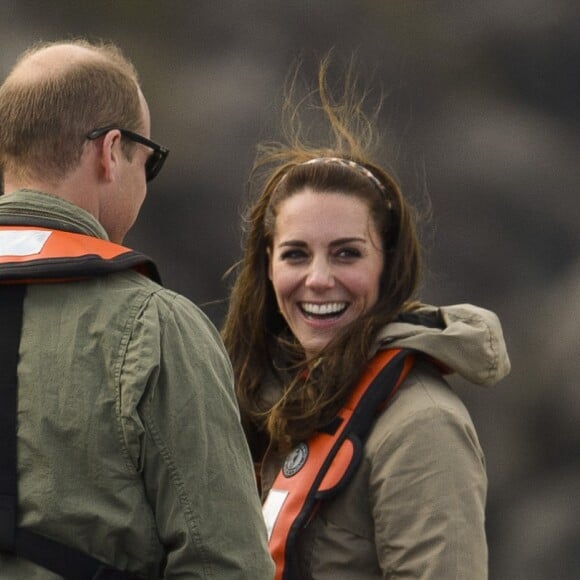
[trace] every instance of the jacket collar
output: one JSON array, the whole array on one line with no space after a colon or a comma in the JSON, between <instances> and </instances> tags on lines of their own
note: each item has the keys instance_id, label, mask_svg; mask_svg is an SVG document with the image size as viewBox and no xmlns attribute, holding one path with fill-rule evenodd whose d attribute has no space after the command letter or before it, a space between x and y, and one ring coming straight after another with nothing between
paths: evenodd
<instances>
[{"instance_id":1,"label":"jacket collar","mask_svg":"<svg viewBox=\"0 0 580 580\"><path fill-rule=\"evenodd\" d=\"M45 227L76 233L80 233L107 240L108 236L101 224L89 213L83 209L71 203L53 195L29 189L20 189L8 195L0 196L0 225L19 225Z\"/></svg>"}]
</instances>

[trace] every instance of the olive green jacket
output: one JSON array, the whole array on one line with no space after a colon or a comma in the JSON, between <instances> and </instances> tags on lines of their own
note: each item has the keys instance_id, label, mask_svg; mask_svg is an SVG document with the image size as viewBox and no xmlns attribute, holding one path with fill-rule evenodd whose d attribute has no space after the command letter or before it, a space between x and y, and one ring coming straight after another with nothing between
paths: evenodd
<instances>
[{"instance_id":1,"label":"olive green jacket","mask_svg":"<svg viewBox=\"0 0 580 580\"><path fill-rule=\"evenodd\" d=\"M493 313L469 304L438 308L424 306L406 319L386 325L377 340L376 348L407 347L423 353L390 404L377 419L364 446L362 461L353 479L337 497L322 505L301 535L298 556L302 571L301 580L369 580L392 579L449 580L485 580L488 576L488 556L485 529L485 508L487 485L484 455L467 409L428 357L433 358L471 382L486 386L492 385L509 373L510 365L499 321ZM263 493L268 491L281 464L280 459L268 455L262 468Z\"/></svg>"},{"instance_id":2,"label":"olive green jacket","mask_svg":"<svg viewBox=\"0 0 580 580\"><path fill-rule=\"evenodd\" d=\"M234 397L230 365L216 329L190 301L135 272L128 271L75 282L29 285L25 299L18 376L18 457L19 525L88 553L105 562L148 579L269 579L272 574L255 480ZM0 199L0 223L40 225L106 238L103 228L86 212L57 198L23 189ZM0 555L0 580L52 580L58 576L14 556Z\"/></svg>"}]
</instances>

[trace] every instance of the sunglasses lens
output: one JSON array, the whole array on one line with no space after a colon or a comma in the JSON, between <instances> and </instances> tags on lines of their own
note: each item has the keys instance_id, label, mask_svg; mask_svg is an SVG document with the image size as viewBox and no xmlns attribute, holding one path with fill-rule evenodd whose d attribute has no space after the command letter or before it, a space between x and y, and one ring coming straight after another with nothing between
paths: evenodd
<instances>
[{"instance_id":1,"label":"sunglasses lens","mask_svg":"<svg viewBox=\"0 0 580 580\"><path fill-rule=\"evenodd\" d=\"M159 172L163 164L163 155L158 151L154 151L149 157L145 165L146 178L147 182L153 180Z\"/></svg>"}]
</instances>

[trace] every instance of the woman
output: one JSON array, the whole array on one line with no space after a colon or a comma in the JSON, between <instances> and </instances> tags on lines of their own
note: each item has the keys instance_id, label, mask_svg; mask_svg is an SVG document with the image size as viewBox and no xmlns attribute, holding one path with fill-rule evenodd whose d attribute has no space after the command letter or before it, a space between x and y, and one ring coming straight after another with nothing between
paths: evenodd
<instances>
[{"instance_id":1,"label":"woman","mask_svg":"<svg viewBox=\"0 0 580 580\"><path fill-rule=\"evenodd\" d=\"M413 214L392 176L369 158L370 127L351 88L347 87L340 106L327 94L325 63L320 68L318 95L335 143L319 148L303 145L297 131L289 133L289 144L261 147L253 175L262 170L264 182L250 211L243 255L222 334L233 363L240 406L257 469L278 578L350 580L383 578L474 579L487 578L487 548L484 527L486 478L483 453L468 412L441 375L453 371L475 383L491 386L510 371L499 322L493 313L469 305L435 308L414 301L419 276L420 252ZM333 442L337 432L348 424L344 409L362 386L370 364L378 365L377 353L404 356L405 366L394 370L379 405L362 413L366 430L352 439L364 439L359 458L353 461L335 493L321 493L327 479L342 477L333 461L326 479L316 466L311 477L324 485L307 490L299 480L312 460L329 465L318 445L321 440ZM289 117L297 128L295 111Z\"/></svg>"}]
</instances>

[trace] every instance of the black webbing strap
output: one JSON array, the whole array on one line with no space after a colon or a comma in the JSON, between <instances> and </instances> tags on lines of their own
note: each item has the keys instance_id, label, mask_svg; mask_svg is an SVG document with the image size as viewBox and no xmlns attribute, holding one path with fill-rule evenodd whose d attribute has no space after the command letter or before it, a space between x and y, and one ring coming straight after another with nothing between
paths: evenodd
<instances>
[{"instance_id":1,"label":"black webbing strap","mask_svg":"<svg viewBox=\"0 0 580 580\"><path fill-rule=\"evenodd\" d=\"M18 354L22 322L22 308L25 291L25 287L21 285L0 287L0 443L0 549L4 551L14 551L17 503L16 438L17 400L17 374Z\"/></svg>"},{"instance_id":2,"label":"black webbing strap","mask_svg":"<svg viewBox=\"0 0 580 580\"><path fill-rule=\"evenodd\" d=\"M16 531L16 547L15 552L18 556L31 561L62 576L68 580L131 580L137 577L113 568L85 553L40 535L18 527Z\"/></svg>"},{"instance_id":3,"label":"black webbing strap","mask_svg":"<svg viewBox=\"0 0 580 580\"><path fill-rule=\"evenodd\" d=\"M26 290L26 285L15 284L13 285L0 285L0 536L0 551L11 553L31 561L69 580L132 580L135 576L119 571L80 551L24 529L17 528L18 489L17 484L17 403L18 389L17 376L18 356L22 323L23 303Z\"/></svg>"}]
</instances>

